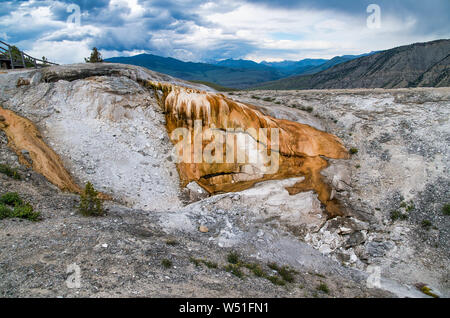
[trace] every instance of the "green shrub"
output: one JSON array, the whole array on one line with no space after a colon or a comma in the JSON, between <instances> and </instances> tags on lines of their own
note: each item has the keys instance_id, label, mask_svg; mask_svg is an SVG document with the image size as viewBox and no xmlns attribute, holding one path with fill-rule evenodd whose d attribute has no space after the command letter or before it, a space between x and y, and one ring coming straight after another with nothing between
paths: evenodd
<instances>
[{"instance_id":1,"label":"green shrub","mask_svg":"<svg viewBox=\"0 0 450 318\"><path fill-rule=\"evenodd\" d=\"M18 194L19 193L11 192L10 192L5 194L0 197L0 203L1 203L12 206L19 206L23 204L23 201Z\"/></svg>"},{"instance_id":2,"label":"green shrub","mask_svg":"<svg viewBox=\"0 0 450 318\"><path fill-rule=\"evenodd\" d=\"M78 208L81 214L85 216L103 216L105 213L102 204L102 200L98 196L99 192L96 191L93 186L89 181L85 187L84 191L80 194L80 204Z\"/></svg>"},{"instance_id":3,"label":"green shrub","mask_svg":"<svg viewBox=\"0 0 450 318\"><path fill-rule=\"evenodd\" d=\"M358 153L358 149L356 148L351 148L350 150L350 154L352 154L353 155Z\"/></svg>"},{"instance_id":4,"label":"green shrub","mask_svg":"<svg viewBox=\"0 0 450 318\"><path fill-rule=\"evenodd\" d=\"M0 199L0 219L9 218L19 218L28 220L33 221L38 221L40 218L40 213L35 211L32 206L28 203L24 203L23 201L17 193L5 193ZM9 208L13 206L13 209Z\"/></svg>"},{"instance_id":5,"label":"green shrub","mask_svg":"<svg viewBox=\"0 0 450 318\"><path fill-rule=\"evenodd\" d=\"M3 204L0 204L0 220L11 216L12 212L12 210L7 206Z\"/></svg>"},{"instance_id":6,"label":"green shrub","mask_svg":"<svg viewBox=\"0 0 450 318\"><path fill-rule=\"evenodd\" d=\"M12 217L20 218L25 219L32 221L38 221L40 217L40 213L39 212L35 212L32 206L28 203L20 206L16 206L13 211Z\"/></svg>"},{"instance_id":7,"label":"green shrub","mask_svg":"<svg viewBox=\"0 0 450 318\"><path fill-rule=\"evenodd\" d=\"M20 180L21 178L20 174L18 173L16 169L13 169L8 166L4 164L0 164L0 173L2 173L8 176L17 180Z\"/></svg>"},{"instance_id":8,"label":"green shrub","mask_svg":"<svg viewBox=\"0 0 450 318\"><path fill-rule=\"evenodd\" d=\"M442 209L443 214L446 215L450 215L450 204L445 204Z\"/></svg>"}]
</instances>

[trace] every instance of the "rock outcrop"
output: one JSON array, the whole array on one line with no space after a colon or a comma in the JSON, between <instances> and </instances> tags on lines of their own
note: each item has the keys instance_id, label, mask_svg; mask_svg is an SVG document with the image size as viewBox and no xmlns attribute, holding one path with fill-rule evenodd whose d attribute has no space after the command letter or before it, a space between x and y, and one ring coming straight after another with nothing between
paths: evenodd
<instances>
[{"instance_id":1,"label":"rock outcrop","mask_svg":"<svg viewBox=\"0 0 450 318\"><path fill-rule=\"evenodd\" d=\"M305 179L288 188L291 195L310 190L315 191L331 217L343 214L336 200L331 199L331 188L323 182L320 171L328 166L327 162L323 157L338 159L348 159L347 152L337 137L307 125L287 120L280 120L264 114L254 106L238 102L219 94L205 92L172 85L168 86L151 83L150 85L161 95L160 102L164 108L168 132L174 144L182 143L177 155L183 159L178 165L183 186L195 180L210 193L235 192L246 189L261 181L281 179L304 175ZM184 144L179 141L180 134L173 133L181 128L187 128L182 140L188 142ZM209 161L207 156L211 151L213 153ZM198 142L198 154L196 147Z\"/></svg>"},{"instance_id":2,"label":"rock outcrop","mask_svg":"<svg viewBox=\"0 0 450 318\"><path fill-rule=\"evenodd\" d=\"M64 191L69 191L79 193L80 189L65 168L60 158L42 139L42 137L32 122L0 107L0 129L4 130L9 140L8 146L14 150L19 158L20 162L26 166L31 167L37 172L41 174L54 184Z\"/></svg>"},{"instance_id":3,"label":"rock outcrop","mask_svg":"<svg viewBox=\"0 0 450 318\"><path fill-rule=\"evenodd\" d=\"M143 121L140 125L128 125L127 129L143 128L148 125L154 126L155 118L144 118L136 108L137 103L143 112L165 113L165 126L174 145L179 142L179 136L173 133L178 129L185 128L190 136L183 136L185 143L189 138L190 144L182 144L181 152L188 152L188 159L177 163L179 173L183 187L194 181L211 193L243 191L260 181L282 179L304 175L304 180L288 188L291 195L310 190L315 191L330 217L344 214L336 200L331 197L331 187L323 182L320 171L328 166L325 158L344 159L349 155L338 138L308 125L267 116L254 106L238 102L219 94L209 92L161 74L144 71L140 68L124 67L111 64L105 64L94 67L89 64L80 66L52 67L33 74L31 78L19 77L16 83L33 82L36 87L41 78L48 95L59 94L56 106L61 108L55 117L59 118L51 125L54 130L55 126L67 131L61 134L55 131L54 138L60 138L65 135L74 139L63 143L58 142L58 147L65 147L79 141L69 135L67 119L71 116L64 115L68 105L59 104L61 100L75 99L79 104L72 103L73 115L78 116L79 112L107 123L112 123L133 118ZM139 140L128 145L133 147L142 142L150 147L151 142L146 135L135 134ZM97 153L87 153L86 156L95 156L103 161L103 169L109 169L107 158ZM211 135L199 141L200 158L195 158L195 143L198 133L201 137ZM69 187L54 178L49 179L61 188L72 190L76 189L75 182ZM73 89L69 92L61 84L62 80L69 82ZM152 148L153 156L161 156L161 148ZM157 135L161 136L159 143L164 142L165 134L160 129ZM208 161L203 153L209 149L212 159ZM98 138L93 136L87 143L98 144ZM47 171L46 176L62 173ZM225 150L223 154L218 154L218 146ZM154 166L166 164L161 159ZM96 90L103 89L103 93L98 96ZM214 141L215 145L209 147L209 141ZM122 159L131 161L131 155ZM71 147L66 149L72 157ZM231 161L227 157L230 151L232 155ZM89 134L89 129L80 128L85 132ZM73 165L73 160L67 160L69 165ZM145 156L146 151L137 151ZM17 138L10 133L11 139ZM15 85L19 88L27 85ZM46 107L51 107L51 100ZM111 145L114 150L118 145Z\"/></svg>"}]
</instances>

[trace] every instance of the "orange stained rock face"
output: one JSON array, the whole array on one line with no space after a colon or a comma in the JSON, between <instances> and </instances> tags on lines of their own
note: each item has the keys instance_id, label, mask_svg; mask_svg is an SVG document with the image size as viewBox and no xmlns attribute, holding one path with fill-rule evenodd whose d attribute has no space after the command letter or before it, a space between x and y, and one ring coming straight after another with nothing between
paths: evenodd
<instances>
[{"instance_id":1,"label":"orange stained rock face","mask_svg":"<svg viewBox=\"0 0 450 318\"><path fill-rule=\"evenodd\" d=\"M13 112L0 107L0 128L5 132L8 139L8 144L17 154L21 163L31 168L44 176L51 182L57 186L62 190L79 193L81 190L64 167L60 158L43 140L39 132L31 121L17 115ZM24 155L23 151L28 152L31 161Z\"/></svg>"},{"instance_id":2,"label":"orange stained rock face","mask_svg":"<svg viewBox=\"0 0 450 318\"><path fill-rule=\"evenodd\" d=\"M150 84L154 88L166 115L167 129L173 143L182 146L177 148L177 156L184 158L177 164L183 186L194 180L212 194L216 193L240 191L252 187L256 182L302 176L304 180L287 189L291 195L306 191L316 191L319 199L325 206L329 217L344 215L338 202L331 198L331 187L324 182L320 171L328 166L328 162L322 157L337 159L347 159L350 155L337 137L304 124L278 119L265 115L254 106L232 100L220 94L208 93L170 85L163 86ZM243 136L257 145L255 152L258 158L262 156L270 160L252 161L248 149L244 150L243 160L236 160L242 145L236 140ZM205 163L205 151L214 148L211 155L219 160ZM272 164L277 159L276 169L266 172L268 163ZM227 161L227 151L231 151L235 160ZM194 143L199 134L208 137ZM261 128L269 129L267 134L260 134ZM186 133L178 133L179 129L184 128ZM246 148L255 148L255 145L249 146L247 141ZM211 143L216 143L220 146L210 147ZM204 155L197 153L200 148ZM164 92L158 95L157 90Z\"/></svg>"}]
</instances>

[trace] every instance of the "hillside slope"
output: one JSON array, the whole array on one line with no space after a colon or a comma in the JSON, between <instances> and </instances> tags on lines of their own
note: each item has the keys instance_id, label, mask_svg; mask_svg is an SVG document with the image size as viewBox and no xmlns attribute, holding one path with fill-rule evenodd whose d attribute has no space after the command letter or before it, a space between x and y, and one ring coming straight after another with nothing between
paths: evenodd
<instances>
[{"instance_id":1,"label":"hillside slope","mask_svg":"<svg viewBox=\"0 0 450 318\"><path fill-rule=\"evenodd\" d=\"M449 75L449 65L450 40L439 40L430 42L414 44L395 48L346 62L316 74L310 75L296 76L268 83L255 87L255 89L336 89L359 88L397 88L430 86L435 87L443 87L450 86Z\"/></svg>"}]
</instances>

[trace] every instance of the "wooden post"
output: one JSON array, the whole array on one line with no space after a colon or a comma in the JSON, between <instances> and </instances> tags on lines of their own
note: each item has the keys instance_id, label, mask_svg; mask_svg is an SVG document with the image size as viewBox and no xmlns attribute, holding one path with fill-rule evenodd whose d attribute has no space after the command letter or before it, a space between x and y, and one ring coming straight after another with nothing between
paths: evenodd
<instances>
[{"instance_id":1,"label":"wooden post","mask_svg":"<svg viewBox=\"0 0 450 318\"><path fill-rule=\"evenodd\" d=\"M24 70L26 67L26 66L23 53L21 50L21 57Z\"/></svg>"},{"instance_id":2,"label":"wooden post","mask_svg":"<svg viewBox=\"0 0 450 318\"><path fill-rule=\"evenodd\" d=\"M11 68L14 69L14 62L13 60L11 47L8 47L9 51L9 53L11 64Z\"/></svg>"},{"instance_id":3,"label":"wooden post","mask_svg":"<svg viewBox=\"0 0 450 318\"><path fill-rule=\"evenodd\" d=\"M37 67L37 62L35 58L34 60L34 65L36 69Z\"/></svg>"}]
</instances>

